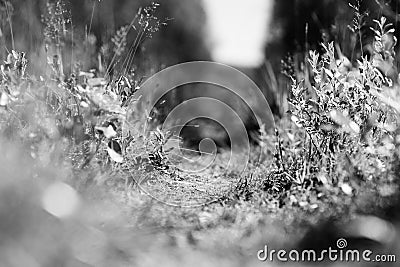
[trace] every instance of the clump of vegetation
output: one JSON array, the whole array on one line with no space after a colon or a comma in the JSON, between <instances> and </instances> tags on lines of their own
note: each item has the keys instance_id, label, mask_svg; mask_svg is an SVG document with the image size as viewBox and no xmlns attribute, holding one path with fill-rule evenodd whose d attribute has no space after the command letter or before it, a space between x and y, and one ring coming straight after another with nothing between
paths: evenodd
<instances>
[{"instance_id":1,"label":"clump of vegetation","mask_svg":"<svg viewBox=\"0 0 400 267\"><path fill-rule=\"evenodd\" d=\"M339 46L333 42L321 43L322 52L308 51L305 62L301 62L301 68L292 65L291 69L300 69L296 72L286 72L292 83L288 100L290 108L286 117L278 123L275 160L275 168L265 181L267 191L276 191L288 197L287 188L292 186L295 192L299 189L311 186L316 193L328 191L329 196L341 194L353 197L367 190L368 184L373 184L383 196L395 195L399 180L398 172L399 142L398 98L399 84L397 74L395 49L397 42L393 25L384 17L373 20L374 26L369 29L373 39L369 45L363 43L361 30L364 30L366 13L360 14L359 4L355 6L349 5L355 10L355 17L350 28L360 42L361 57L353 62L343 55ZM362 51L363 47L371 47L370 51Z\"/></svg>"}]
</instances>

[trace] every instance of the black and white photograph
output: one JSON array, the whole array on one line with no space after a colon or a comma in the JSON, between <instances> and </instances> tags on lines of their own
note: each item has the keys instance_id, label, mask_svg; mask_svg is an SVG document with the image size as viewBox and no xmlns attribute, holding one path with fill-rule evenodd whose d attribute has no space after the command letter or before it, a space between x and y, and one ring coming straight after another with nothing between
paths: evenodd
<instances>
[{"instance_id":1,"label":"black and white photograph","mask_svg":"<svg viewBox=\"0 0 400 267\"><path fill-rule=\"evenodd\" d=\"M400 0L0 0L0 267L258 267L301 266L365 267L399 266L400 256L400 44Z\"/></svg>"}]
</instances>

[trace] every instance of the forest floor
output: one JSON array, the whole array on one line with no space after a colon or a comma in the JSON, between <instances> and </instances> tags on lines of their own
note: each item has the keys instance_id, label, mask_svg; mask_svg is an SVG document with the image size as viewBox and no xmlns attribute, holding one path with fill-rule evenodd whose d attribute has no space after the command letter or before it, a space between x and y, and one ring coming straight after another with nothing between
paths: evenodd
<instances>
[{"instance_id":1,"label":"forest floor","mask_svg":"<svg viewBox=\"0 0 400 267\"><path fill-rule=\"evenodd\" d=\"M171 191L165 190L165 182L174 183L177 179L162 171L153 178L166 180L162 183L154 183L149 186L144 185L134 188L126 188L125 178L114 177L113 182L101 187L95 186L86 188L83 193L89 202L101 207L95 211L97 218L101 218L97 231L107 238L87 237L97 246L106 244L96 244L98 240L110 242L115 250L112 259L128 266L274 266L282 264L276 258L272 261L259 261L256 253L267 245L269 249L301 250L310 249L320 251L329 247L337 248L337 240L343 238L347 240L349 248L370 249L376 254L395 254L399 252L400 213L398 209L398 183L372 182L359 184L358 193L353 195L345 194L342 189L328 190L324 187L317 188L302 186L293 187L280 196L272 196L261 190L254 190L251 183L244 185L233 176L228 177L222 172L201 176L201 185L187 177L182 176ZM90 262L95 266L106 266L103 257L100 261L97 253L93 253L90 246L80 259L85 262ZM367 262L330 262L326 259L321 265L344 266L367 266ZM316 263L305 262L293 262L288 266L308 266ZM397 266L393 263L369 263L373 266ZM157 191L166 198L160 201L161 195L156 200L154 196ZM248 173L260 171L249 169ZM212 201L207 202L207 194ZM367 227L367 232L359 230ZM385 218L381 222L376 218ZM217 198L215 192L221 193Z\"/></svg>"}]
</instances>

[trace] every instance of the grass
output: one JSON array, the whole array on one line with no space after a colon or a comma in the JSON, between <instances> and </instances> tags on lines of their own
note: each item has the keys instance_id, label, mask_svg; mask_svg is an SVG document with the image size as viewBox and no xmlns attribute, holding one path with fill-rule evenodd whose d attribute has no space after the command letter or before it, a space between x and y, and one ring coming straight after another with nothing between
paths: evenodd
<instances>
[{"instance_id":1,"label":"grass","mask_svg":"<svg viewBox=\"0 0 400 267\"><path fill-rule=\"evenodd\" d=\"M142 133L139 126L127 128L128 115L143 124L148 114L140 110L127 114L128 107L134 103L142 81L131 71L134 58L140 46L168 22L156 16L158 4L140 9L130 25L122 27L111 41L112 49L103 49L97 58L99 67L97 71L81 69L78 63L67 72L64 48L71 38L70 16L60 0L48 5L44 20L48 70L40 77L31 76L27 70L28 64L25 53L12 50L1 67L0 92L0 126L2 154L0 158L0 266L111 266L257 266L261 264L254 255L267 244L274 248L316 248L333 245L339 237L345 237L350 242L371 248L376 252L399 253L399 240L389 240L388 235L399 235L399 154L400 134L399 125L400 99L394 26L383 17L375 19L369 31L373 37L368 52L363 50L367 45L363 39L366 15L356 6L351 7L355 15L350 29L359 41L360 51L346 57L337 43L323 42L321 51L307 51L286 63L285 72L290 83L286 113L277 120L274 135L261 128L258 148L262 155L262 161L251 159L245 173L225 172L222 167L228 153L221 152L204 175L190 175L180 171L171 162L173 154L164 147L172 136L155 128L148 136ZM367 236L356 218L365 224L376 222L376 218L383 218ZM134 34L133 43L128 44L128 34ZM265 148L275 146L273 154ZM361 243L364 238L376 243ZM84 47L88 40L81 40ZM201 159L196 164L205 164Z\"/></svg>"}]
</instances>

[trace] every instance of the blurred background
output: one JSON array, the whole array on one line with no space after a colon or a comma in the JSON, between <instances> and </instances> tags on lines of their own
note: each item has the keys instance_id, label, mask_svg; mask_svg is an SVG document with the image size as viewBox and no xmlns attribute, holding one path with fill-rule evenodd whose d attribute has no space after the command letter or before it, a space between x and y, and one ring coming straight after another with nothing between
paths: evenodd
<instances>
[{"instance_id":1,"label":"blurred background","mask_svg":"<svg viewBox=\"0 0 400 267\"><path fill-rule=\"evenodd\" d=\"M137 79L145 78L170 65L195 60L211 60L227 64L237 68L253 79L263 92L275 114L282 115L285 103L285 92L289 86L287 77L281 74L283 61L300 69L304 61L304 51L311 49L321 50L320 42L335 41L343 50L343 55L353 60L359 57L354 52L358 43L351 35L347 26L353 18L353 13L349 5L352 1L344 0L337 1L331 0L295 0L275 1L271 0L227 1L192 0L188 1L168 0L161 3L155 12L158 22L163 23L151 37L139 39L140 31L137 24L133 25L126 39L127 49L121 52L121 58L130 58L121 66L112 68L111 72L118 75L127 71L134 71ZM122 0L117 1L107 0L98 1L90 0L70 0L63 2L70 13L64 16L70 18L66 24L61 43L62 49L64 70L66 74L71 73L77 65L83 70L106 68L112 60L113 40L122 26L129 26L141 7L149 6L153 1L143 0L136 1ZM2 0L0 12L1 18L1 44L0 57L4 58L13 47L17 50L26 52L29 60L29 73L39 75L49 71L47 62L52 55L46 48L44 35L46 15L49 11L46 2L55 3L55 0ZM361 3L361 13L368 10L371 18L384 15L397 25L398 19L394 12L398 9L398 1L365 0ZM215 94L216 88L204 86L199 88L194 85L191 90L178 90L165 97L169 103L164 106L164 114L168 114L168 110L194 95L202 94L206 96ZM248 117L248 109L242 104L233 104L242 118ZM217 95L215 97L227 102L234 97L228 94L221 97ZM372 20L362 27L367 28L373 24ZM252 128L252 119L248 119L248 128ZM134 48L134 57L130 54ZM183 91L189 91L187 96Z\"/></svg>"},{"instance_id":2,"label":"blurred background","mask_svg":"<svg viewBox=\"0 0 400 267\"><path fill-rule=\"evenodd\" d=\"M212 59L244 67L256 67L262 64L266 54L269 61L279 61L279 57L290 51L301 50L306 44L314 48L321 39L321 31L330 29L340 8L347 5L346 1L333 1L329 0L315 1L311 0L301 1L292 0L280 1L266 1L254 0L247 2L237 0L233 1L212 1L192 0L183 2L175 0L162 1L157 13L157 17L168 19L168 27L163 28L161 32L157 34L144 46L148 57L152 59L155 63L169 65L191 60L203 60ZM129 25L140 7L148 6L151 2L146 0L134 1L123 0L115 1L70 0L64 2L71 11L71 24L67 28L71 35L70 44L75 51L80 49L80 42L87 39L87 34L95 37L89 41L95 46L91 53L99 53L102 46L108 44L119 28L124 25ZM12 24L8 23L8 19L2 19L2 39L9 50L14 40L16 49L27 52L30 56L33 52L43 53L43 41L42 34L43 30L42 15L46 13L46 6L47 0L20 0L6 1L2 0L1 14L3 18L11 18ZM83 64L96 65L87 54L87 58L75 57ZM14 36L12 41L10 25ZM78 50L75 55L81 55ZM13 6L6 5L7 1ZM306 31L306 21L308 26Z\"/></svg>"},{"instance_id":3,"label":"blurred background","mask_svg":"<svg viewBox=\"0 0 400 267\"><path fill-rule=\"evenodd\" d=\"M316 48L323 38L344 39L346 30L335 28L352 16L348 4L356 1L310 0L300 1L296 0L276 1L271 0L233 1L226 1L191 0L183 2L176 0L162 1L156 13L159 18L168 20L168 25L146 45L147 56L154 55L153 59L165 65L169 65L190 60L213 59L244 67L253 67L261 65L266 58L270 61L278 61L288 52L303 51L305 47ZM154 1L142 0L137 1L121 0L117 1L107 0L98 1L88 0L69 0L64 2L67 8L71 10L71 24L66 29L75 36L70 36L73 49L79 49L80 43L90 34L96 38L89 41L96 46L93 53L99 53L101 47L109 42L119 28L124 25L129 25L140 7L147 6ZM1 40L9 50L14 40L16 49L32 54L32 52L40 53L43 48L43 40L42 35L44 26L42 17L46 12L46 0L1 0ZM398 1L363 0L361 4L362 10L385 15L397 23L395 12L398 8ZM95 64L86 58L75 57L84 64ZM229 42L231 47L221 48ZM240 57L248 57L239 62ZM12 41L11 32L14 36ZM227 56L222 53L231 54Z\"/></svg>"}]
</instances>

